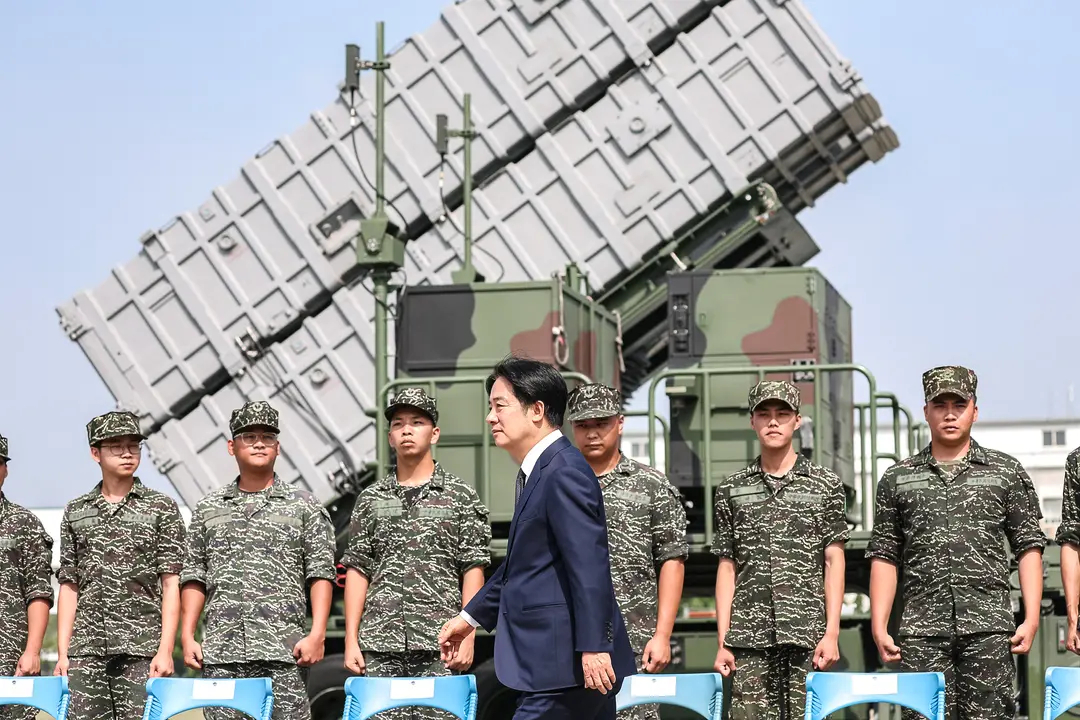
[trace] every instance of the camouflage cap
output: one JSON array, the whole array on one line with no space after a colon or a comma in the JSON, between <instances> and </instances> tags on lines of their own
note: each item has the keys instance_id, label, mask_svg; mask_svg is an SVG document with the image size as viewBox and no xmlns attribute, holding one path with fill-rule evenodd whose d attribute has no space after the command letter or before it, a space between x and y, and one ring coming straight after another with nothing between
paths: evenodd
<instances>
[{"instance_id":1,"label":"camouflage cap","mask_svg":"<svg viewBox=\"0 0 1080 720\"><path fill-rule=\"evenodd\" d=\"M248 401L241 408L233 411L230 418L230 431L234 437L244 429L256 426L265 426L276 432L280 432L279 425L279 412L265 401Z\"/></svg>"},{"instance_id":2,"label":"camouflage cap","mask_svg":"<svg viewBox=\"0 0 1080 720\"><path fill-rule=\"evenodd\" d=\"M429 416L434 424L438 425L438 413L436 400L432 397L421 387L406 387L399 391L392 402L387 407L384 414L387 420L391 419L394 412L399 408L408 407L416 409Z\"/></svg>"},{"instance_id":3,"label":"camouflage cap","mask_svg":"<svg viewBox=\"0 0 1080 720\"><path fill-rule=\"evenodd\" d=\"M926 371L922 377L925 402L929 402L942 394L951 393L958 395L966 399L970 399L975 396L977 388L977 377L974 371L960 366L939 366Z\"/></svg>"},{"instance_id":4,"label":"camouflage cap","mask_svg":"<svg viewBox=\"0 0 1080 720\"><path fill-rule=\"evenodd\" d=\"M127 411L111 411L111 412L95 417L86 426L89 446L97 446L105 440L116 437L133 436L144 438L137 415Z\"/></svg>"},{"instance_id":5,"label":"camouflage cap","mask_svg":"<svg viewBox=\"0 0 1080 720\"><path fill-rule=\"evenodd\" d=\"M622 394L614 388L600 383L593 383L580 386L574 389L569 395L567 403L567 421L572 422L591 419L612 417L622 413Z\"/></svg>"},{"instance_id":6,"label":"camouflage cap","mask_svg":"<svg viewBox=\"0 0 1080 720\"><path fill-rule=\"evenodd\" d=\"M748 404L751 411L755 410L757 406L768 400L779 400L789 405L796 413L800 409L800 392L793 384L785 381L763 380L756 384L750 391L748 397Z\"/></svg>"},{"instance_id":7,"label":"camouflage cap","mask_svg":"<svg viewBox=\"0 0 1080 720\"><path fill-rule=\"evenodd\" d=\"M10 459L8 453L9 451L7 438L1 435L0 436L0 459L6 460Z\"/></svg>"}]
</instances>

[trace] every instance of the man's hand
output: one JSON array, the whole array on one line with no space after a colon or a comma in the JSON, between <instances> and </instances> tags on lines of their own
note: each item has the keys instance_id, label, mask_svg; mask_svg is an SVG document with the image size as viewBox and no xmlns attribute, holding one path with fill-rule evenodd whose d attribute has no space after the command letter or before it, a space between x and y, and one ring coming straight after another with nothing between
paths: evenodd
<instances>
[{"instance_id":1,"label":"man's hand","mask_svg":"<svg viewBox=\"0 0 1080 720\"><path fill-rule=\"evenodd\" d=\"M67 676L69 667L69 658L65 655L59 656L53 672L54 676Z\"/></svg>"},{"instance_id":2,"label":"man's hand","mask_svg":"<svg viewBox=\"0 0 1080 720\"><path fill-rule=\"evenodd\" d=\"M356 641L351 641L346 644L344 656L344 664L347 669L360 675L366 674L366 663L361 649Z\"/></svg>"},{"instance_id":3,"label":"man's hand","mask_svg":"<svg viewBox=\"0 0 1080 720\"><path fill-rule=\"evenodd\" d=\"M22 655L18 661L15 672L15 676L36 676L40 674L40 657L38 653L34 653L27 651Z\"/></svg>"},{"instance_id":4,"label":"man's hand","mask_svg":"<svg viewBox=\"0 0 1080 720\"><path fill-rule=\"evenodd\" d=\"M149 671L149 677L168 677L172 675L174 671L174 663L171 652L166 652L160 651L153 657Z\"/></svg>"},{"instance_id":5,"label":"man's hand","mask_svg":"<svg viewBox=\"0 0 1080 720\"><path fill-rule=\"evenodd\" d=\"M879 655L883 663L887 664L899 661L901 658L900 648L896 645L891 636L887 633L882 633L879 635L875 635L874 640L878 649Z\"/></svg>"},{"instance_id":6,"label":"man's hand","mask_svg":"<svg viewBox=\"0 0 1080 720\"><path fill-rule=\"evenodd\" d=\"M714 664L714 670L720 673L725 677L729 677L736 668L736 663L734 655L728 647L720 646Z\"/></svg>"},{"instance_id":7,"label":"man's hand","mask_svg":"<svg viewBox=\"0 0 1080 720\"><path fill-rule=\"evenodd\" d=\"M309 667L322 660L324 653L325 636L321 634L311 633L295 644L293 651L293 655L297 660L297 665L301 667Z\"/></svg>"},{"instance_id":8,"label":"man's hand","mask_svg":"<svg viewBox=\"0 0 1080 720\"><path fill-rule=\"evenodd\" d=\"M201 644L195 641L194 638L182 638L181 642L184 662L185 666L197 670L202 668L202 662L203 658Z\"/></svg>"},{"instance_id":9,"label":"man's hand","mask_svg":"<svg viewBox=\"0 0 1080 720\"><path fill-rule=\"evenodd\" d=\"M474 657L474 651L475 635L471 634L461 641L456 652L451 660L445 663L446 668L453 671L466 671L471 667Z\"/></svg>"},{"instance_id":10,"label":"man's hand","mask_svg":"<svg viewBox=\"0 0 1080 720\"><path fill-rule=\"evenodd\" d=\"M827 632L819 642L814 652L813 659L813 666L816 671L826 671L832 667L839 659L838 636L831 634Z\"/></svg>"},{"instance_id":11,"label":"man's hand","mask_svg":"<svg viewBox=\"0 0 1080 720\"><path fill-rule=\"evenodd\" d=\"M1080 655L1080 633L1077 629L1077 621L1074 619L1069 619L1069 629L1067 633L1066 644L1067 650L1076 654Z\"/></svg>"},{"instance_id":12,"label":"man's hand","mask_svg":"<svg viewBox=\"0 0 1080 720\"><path fill-rule=\"evenodd\" d=\"M1011 637L1012 651L1013 654L1028 654L1038 627L1038 622L1025 622L1018 628L1016 633Z\"/></svg>"},{"instance_id":13,"label":"man's hand","mask_svg":"<svg viewBox=\"0 0 1080 720\"><path fill-rule=\"evenodd\" d=\"M605 652L598 653L586 652L581 654L586 689L595 689L606 695L608 690L612 690L617 679L612 667L609 654Z\"/></svg>"},{"instance_id":14,"label":"man's hand","mask_svg":"<svg viewBox=\"0 0 1080 720\"><path fill-rule=\"evenodd\" d=\"M473 626L462 618L459 615L445 624L441 630L438 637L441 659L444 663L448 663L455 659L461 648L462 642L474 632Z\"/></svg>"},{"instance_id":15,"label":"man's hand","mask_svg":"<svg viewBox=\"0 0 1080 720\"><path fill-rule=\"evenodd\" d=\"M670 644L670 638L657 634L652 637L646 645L643 652L642 663L644 671L648 673L658 673L663 671L670 662L671 657Z\"/></svg>"}]
</instances>

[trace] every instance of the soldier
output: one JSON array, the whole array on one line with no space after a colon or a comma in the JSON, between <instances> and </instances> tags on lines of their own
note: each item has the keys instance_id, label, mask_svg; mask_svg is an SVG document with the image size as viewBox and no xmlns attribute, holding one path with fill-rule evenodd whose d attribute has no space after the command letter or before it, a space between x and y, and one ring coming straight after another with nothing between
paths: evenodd
<instances>
[{"instance_id":1,"label":"soldier","mask_svg":"<svg viewBox=\"0 0 1080 720\"><path fill-rule=\"evenodd\" d=\"M1046 541L1039 524L1041 513L1032 482L1016 458L979 445L971 438L971 427L977 419L976 374L964 367L948 366L930 369L922 375L925 401L924 413L932 438L925 450L887 469L878 484L874 527L866 555L872 559L870 589L872 633L883 663L899 662L902 671L941 671L946 677L947 716L960 719L1003 720L1015 714L1012 687L1014 667L1010 654L1027 654L1038 626L1042 584L1041 553ZM1025 620L1017 629L1011 606L1006 538L1018 559ZM898 566L904 570L903 611L899 626L900 645L890 636L888 626L896 591ZM904 718L919 717L905 710Z\"/></svg>"},{"instance_id":2,"label":"soldier","mask_svg":"<svg viewBox=\"0 0 1080 720\"><path fill-rule=\"evenodd\" d=\"M464 641L459 656L444 666L437 637L446 617L453 617L484 584L484 568L488 566L491 534L487 510L472 487L445 470L431 455L439 436L437 402L421 388L404 388L384 411L389 423L388 440L396 455L396 468L361 493L352 512L350 540L342 561L347 573L345 595L346 635L345 666L354 672L374 676L439 676L470 669L473 655L473 636ZM418 715L434 716L433 711L416 711Z\"/></svg>"},{"instance_id":3,"label":"soldier","mask_svg":"<svg viewBox=\"0 0 1080 720\"><path fill-rule=\"evenodd\" d=\"M185 664L209 678L271 677L274 693L273 720L311 720L306 688L308 668L322 659L335 575L333 527L327 510L308 492L289 486L280 480L273 469L281 449L278 411L264 401L249 402L231 413L228 452L236 458L239 471L237 479L199 501L190 523L187 560L182 575L182 645ZM206 708L206 720L244 720L243 714L222 708ZM306 587L310 587L312 627L305 637ZM194 633L208 595L202 643L196 642Z\"/></svg>"},{"instance_id":4,"label":"soldier","mask_svg":"<svg viewBox=\"0 0 1080 720\"><path fill-rule=\"evenodd\" d=\"M169 676L174 670L172 657L179 614L178 577L183 565L184 523L175 500L143 485L135 474L141 462L143 436L134 413L113 411L94 418L86 426L91 457L100 465L102 480L91 491L66 504L60 531L59 596L57 606L58 660L54 674L69 676L71 720L126 720L142 716L147 678Z\"/></svg>"},{"instance_id":5,"label":"soldier","mask_svg":"<svg viewBox=\"0 0 1080 720\"><path fill-rule=\"evenodd\" d=\"M836 474L793 451L793 435L801 425L799 390L789 382L761 381L749 392L750 424L758 437L761 453L750 466L730 476L715 494L715 535L711 552L719 557L716 597L719 648L714 668L726 676L732 675L732 719L761 718L792 720L804 716L806 674L811 670L826 671L839 659L838 640L845 571L844 545L848 538L843 485Z\"/></svg>"},{"instance_id":6,"label":"soldier","mask_svg":"<svg viewBox=\"0 0 1080 720\"><path fill-rule=\"evenodd\" d=\"M0 565L0 627L5 628L0 634L0 676L31 676L40 674L40 652L53 600L51 559L53 540L46 532L35 514L8 499L1 490L8 475L9 451L8 440L0 434L0 555L4 560ZM35 720L38 711L25 706L0 706L0 720Z\"/></svg>"},{"instance_id":7,"label":"soldier","mask_svg":"<svg viewBox=\"0 0 1080 720\"><path fill-rule=\"evenodd\" d=\"M572 425L575 444L591 467L602 489L607 522L613 584L638 666L648 673L660 673L670 663L670 640L682 593L685 560L688 555L686 514L679 493L663 474L622 454L619 445L624 426L621 393L614 388L597 383L579 386L569 394L567 419ZM620 720L637 717L659 720L659 706L654 704L632 708L619 713Z\"/></svg>"},{"instance_id":8,"label":"soldier","mask_svg":"<svg viewBox=\"0 0 1080 720\"><path fill-rule=\"evenodd\" d=\"M1061 521L1058 526L1055 539L1060 546L1060 568L1063 588L1065 593L1067 618L1069 626L1066 639L1066 646L1069 651L1080 655L1080 632L1077 627L1080 622L1080 550L1080 448L1075 448L1066 459L1062 498L1062 510Z\"/></svg>"}]
</instances>

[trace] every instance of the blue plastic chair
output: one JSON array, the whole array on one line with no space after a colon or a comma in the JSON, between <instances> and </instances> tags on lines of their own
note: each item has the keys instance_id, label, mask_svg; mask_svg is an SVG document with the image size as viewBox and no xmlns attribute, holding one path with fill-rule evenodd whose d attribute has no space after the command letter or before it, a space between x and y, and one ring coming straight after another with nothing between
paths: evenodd
<instances>
[{"instance_id":1,"label":"blue plastic chair","mask_svg":"<svg viewBox=\"0 0 1080 720\"><path fill-rule=\"evenodd\" d=\"M342 720L366 720L377 713L400 707L429 707L446 711L464 720L475 720L477 705L476 677L471 674L452 676L426 677L379 677L357 676L349 677L345 683L346 698Z\"/></svg>"},{"instance_id":2,"label":"blue plastic chair","mask_svg":"<svg viewBox=\"0 0 1080 720\"><path fill-rule=\"evenodd\" d=\"M70 695L68 687L68 678L64 676L22 676L18 677L0 677L0 705L17 706L28 706L47 713L57 720L66 720Z\"/></svg>"},{"instance_id":3,"label":"blue plastic chair","mask_svg":"<svg viewBox=\"0 0 1080 720\"><path fill-rule=\"evenodd\" d=\"M877 702L883 702L906 707L919 713L929 720L945 720L945 675L939 672L855 673L833 672L809 672L807 678L807 698L804 720L821 720L837 710L855 705Z\"/></svg>"},{"instance_id":4,"label":"blue plastic chair","mask_svg":"<svg viewBox=\"0 0 1080 720\"><path fill-rule=\"evenodd\" d=\"M150 678L146 684L147 697L142 720L165 720L185 711L208 707L230 708L244 713L258 720L270 720L273 706L272 682L270 678Z\"/></svg>"},{"instance_id":5,"label":"blue plastic chair","mask_svg":"<svg viewBox=\"0 0 1080 720\"><path fill-rule=\"evenodd\" d=\"M1043 720L1053 720L1080 703L1080 667L1049 667L1045 673L1044 705Z\"/></svg>"},{"instance_id":6,"label":"blue plastic chair","mask_svg":"<svg viewBox=\"0 0 1080 720\"><path fill-rule=\"evenodd\" d=\"M717 673L694 673L690 674L640 674L626 677L616 698L617 711L641 705L655 703L678 706L694 712L708 720L720 720L723 706L722 674Z\"/></svg>"}]
</instances>

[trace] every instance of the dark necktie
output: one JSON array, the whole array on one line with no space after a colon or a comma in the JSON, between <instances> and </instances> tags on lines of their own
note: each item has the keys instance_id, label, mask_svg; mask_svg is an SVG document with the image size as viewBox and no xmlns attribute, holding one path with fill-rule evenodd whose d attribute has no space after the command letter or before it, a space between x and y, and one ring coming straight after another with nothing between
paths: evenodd
<instances>
[{"instance_id":1,"label":"dark necktie","mask_svg":"<svg viewBox=\"0 0 1080 720\"><path fill-rule=\"evenodd\" d=\"M516 479L515 492L515 506L517 505L526 482L526 476L523 470L519 469Z\"/></svg>"}]
</instances>

